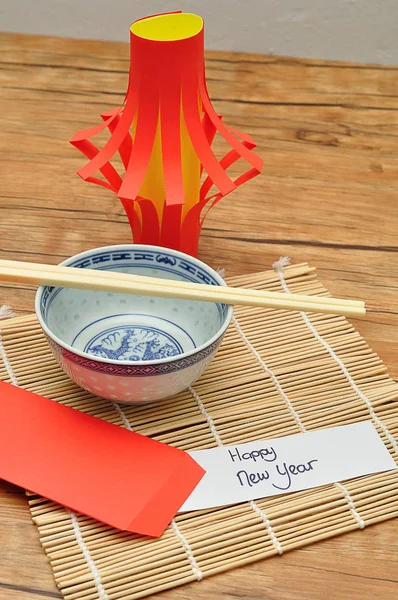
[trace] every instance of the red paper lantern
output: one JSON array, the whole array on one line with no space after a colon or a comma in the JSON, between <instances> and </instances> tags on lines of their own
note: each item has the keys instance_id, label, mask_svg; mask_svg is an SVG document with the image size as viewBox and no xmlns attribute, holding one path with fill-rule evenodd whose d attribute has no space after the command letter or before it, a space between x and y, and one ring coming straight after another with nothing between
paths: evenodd
<instances>
[{"instance_id":1,"label":"red paper lantern","mask_svg":"<svg viewBox=\"0 0 398 600\"><path fill-rule=\"evenodd\" d=\"M122 202L131 226L134 242L167 246L193 255L197 254L199 235L206 214L219 200L242 184L260 173L263 161L250 151L256 145L250 137L225 125L211 105L205 82L203 21L199 16L180 13L168 13L136 21L130 28L130 66L128 87L123 106L102 114L103 123L95 127L77 132L70 142L91 160L77 172L81 178L112 190ZM210 147L218 131L231 148L219 161ZM241 157L249 164L248 169L233 181L225 171ZM107 128L111 135L101 150L88 140ZM117 152L120 156L125 171L122 177L110 162ZM102 174L103 179L95 176L96 170Z\"/></svg>"}]
</instances>

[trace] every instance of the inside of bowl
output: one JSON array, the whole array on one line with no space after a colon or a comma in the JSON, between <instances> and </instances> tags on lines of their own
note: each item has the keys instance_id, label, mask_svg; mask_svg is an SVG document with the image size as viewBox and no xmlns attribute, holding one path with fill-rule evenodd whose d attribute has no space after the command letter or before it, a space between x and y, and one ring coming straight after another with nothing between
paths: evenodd
<instances>
[{"instance_id":1,"label":"inside of bowl","mask_svg":"<svg viewBox=\"0 0 398 600\"><path fill-rule=\"evenodd\" d=\"M126 294L117 294L62 288L47 288L43 292L40 305L41 313L48 328L62 341L79 350L106 360L129 361L143 360L148 361L172 357L192 350L210 340L221 327L226 317L227 307L222 304ZM146 253L132 251L121 253L110 252L94 254L87 258L72 262L70 266L107 270L202 283L218 284L214 277L195 263L165 253L153 252Z\"/></svg>"}]
</instances>

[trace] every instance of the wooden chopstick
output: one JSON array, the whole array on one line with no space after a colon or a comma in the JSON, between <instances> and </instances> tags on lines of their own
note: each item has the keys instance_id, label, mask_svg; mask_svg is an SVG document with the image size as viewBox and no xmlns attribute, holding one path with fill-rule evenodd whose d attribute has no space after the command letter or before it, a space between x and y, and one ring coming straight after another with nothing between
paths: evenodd
<instances>
[{"instance_id":1,"label":"wooden chopstick","mask_svg":"<svg viewBox=\"0 0 398 600\"><path fill-rule=\"evenodd\" d=\"M179 280L170 280L139 275L128 275L129 281L135 281L140 284L158 285L164 287L191 289L195 291L198 289L198 284ZM50 273L59 273L62 271L68 274L70 273L70 267L64 267L60 266L8 260L0 260L0 267L5 267L11 269L17 268L29 270L33 269L39 269L43 272ZM295 294L294 298L317 303L335 305L340 302L345 306L350 306L364 308L364 302L355 300L340 300L329 297L323 297ZM99 272L102 278L112 280L125 281L125 274L120 272L85 269L77 269L76 276L82 276L84 279L88 276L98 277ZM282 292L271 292L263 290L244 289L245 295L262 298L267 297L274 299L279 298L283 300L292 296ZM207 289L209 293L213 292L217 295L219 288L218 286L201 284L201 289ZM240 288L227 287L223 287L223 292L234 295Z\"/></svg>"},{"instance_id":2,"label":"wooden chopstick","mask_svg":"<svg viewBox=\"0 0 398 600\"><path fill-rule=\"evenodd\" d=\"M312 312L320 312L352 316L363 316L366 312L364 303L359 301L338 299L255 290L251 290L179 281L91 269L84 269L61 266L12 261L0 260L0 279L4 281L75 288L117 293L127 293L226 303L227 304L242 304L263 307Z\"/></svg>"},{"instance_id":3,"label":"wooden chopstick","mask_svg":"<svg viewBox=\"0 0 398 600\"><path fill-rule=\"evenodd\" d=\"M267 297L274 299L279 298L283 300L293 297L299 299L310 302L335 305L340 302L345 306L350 306L364 308L364 302L355 300L341 300L329 297L310 296L300 294L288 295L283 292L271 292L263 290L244 289L245 295L262 298ZM49 273L59 273L63 272L70 275L70 267L6 260L0 260L0 266L12 269L16 268L30 270L34 269ZM139 275L128 275L129 281L135 281L141 284L158 285L169 288L182 287L186 289L191 289L196 291L199 284L177 280L170 280ZM76 269L75 277L82 276L85 280L87 276L93 276L97 279L99 272L102 278L113 280L125 281L125 274L119 272L85 269ZM213 292L217 294L219 289L218 286L208 285L201 285L201 289L207 289L209 293ZM223 292L235 294L240 288L227 287L223 287Z\"/></svg>"}]
</instances>

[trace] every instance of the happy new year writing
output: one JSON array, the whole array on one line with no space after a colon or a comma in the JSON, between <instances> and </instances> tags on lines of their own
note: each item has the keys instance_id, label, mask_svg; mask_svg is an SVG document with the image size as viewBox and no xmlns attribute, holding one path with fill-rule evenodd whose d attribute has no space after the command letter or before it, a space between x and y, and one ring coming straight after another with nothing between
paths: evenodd
<instances>
[{"instance_id":1,"label":"happy new year writing","mask_svg":"<svg viewBox=\"0 0 398 600\"><path fill-rule=\"evenodd\" d=\"M253 472L249 472L245 469L241 469L235 474L241 486L247 486L252 487L261 482L269 480L270 484L276 489L283 491L287 490L291 487L293 479L314 469L314 464L319 460L313 459L302 462L289 462L283 461L277 463L278 455L274 448L270 447L253 450L249 452L240 453L238 447L228 451L229 456L233 463L241 463L247 461L251 461L247 464L262 462L267 464L267 468Z\"/></svg>"}]
</instances>

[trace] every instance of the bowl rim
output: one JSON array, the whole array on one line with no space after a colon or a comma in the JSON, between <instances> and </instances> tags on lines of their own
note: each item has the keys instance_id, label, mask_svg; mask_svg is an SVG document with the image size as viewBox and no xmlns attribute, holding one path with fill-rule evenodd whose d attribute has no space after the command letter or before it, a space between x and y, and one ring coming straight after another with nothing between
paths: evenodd
<instances>
[{"instance_id":1,"label":"bowl rim","mask_svg":"<svg viewBox=\"0 0 398 600\"><path fill-rule=\"evenodd\" d=\"M213 344L223 335L230 324L233 314L233 305L227 305L227 310L223 324L209 340L193 349L174 356L162 359L133 361L123 360L107 359L93 355L73 347L60 339L52 332L44 321L40 309L40 303L43 292L47 286L40 286L37 291L35 297L35 310L37 318L44 332L57 344L69 352L89 360L101 363L130 366L158 365L176 362L199 353ZM221 287L227 285L223 278L211 267L202 261L198 259L180 251L164 247L144 244L119 244L94 248L81 252L66 259L58 264L62 266L67 266L70 262L87 257L99 251L108 252L127 250L145 250L171 253L178 258L191 261L195 264L211 274L218 282Z\"/></svg>"}]
</instances>

